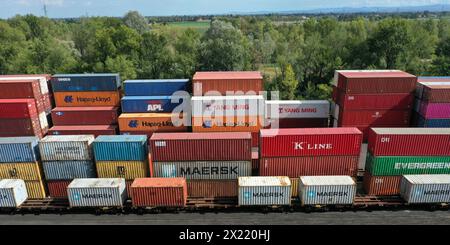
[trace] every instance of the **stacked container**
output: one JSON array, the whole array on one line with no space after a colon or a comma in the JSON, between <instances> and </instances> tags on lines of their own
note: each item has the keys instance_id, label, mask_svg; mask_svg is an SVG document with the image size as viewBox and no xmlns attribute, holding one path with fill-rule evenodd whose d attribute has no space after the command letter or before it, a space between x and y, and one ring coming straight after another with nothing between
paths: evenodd
<instances>
[{"instance_id":1,"label":"stacked container","mask_svg":"<svg viewBox=\"0 0 450 245\"><path fill-rule=\"evenodd\" d=\"M49 132L50 135L81 135L92 134L96 136L101 135L115 135L117 132L117 120L119 112L120 98L119 90L121 83L119 74L57 74L52 77L51 81L55 99L56 108L52 110L52 120L54 125Z\"/></svg>"},{"instance_id":2,"label":"stacked container","mask_svg":"<svg viewBox=\"0 0 450 245\"><path fill-rule=\"evenodd\" d=\"M349 205L353 204L356 193L357 187L356 182L349 176L301 176L299 182L299 189L298 189L300 200L302 205L325 205L329 204L336 205Z\"/></svg>"},{"instance_id":3,"label":"stacked container","mask_svg":"<svg viewBox=\"0 0 450 245\"><path fill-rule=\"evenodd\" d=\"M187 91L189 79L173 79L171 80L128 80L124 82L124 89L125 97L122 98L122 113L119 118L119 126L121 134L130 135L140 135L145 134L150 137L153 132L180 132L187 131L188 123L183 122L188 119L185 112L190 110L190 104L189 95ZM184 113L172 113L176 107L182 107ZM181 124L174 123L178 119Z\"/></svg>"},{"instance_id":4,"label":"stacked container","mask_svg":"<svg viewBox=\"0 0 450 245\"><path fill-rule=\"evenodd\" d=\"M339 175L356 176L358 167L358 162L362 139L362 133L356 128L309 128L305 129L261 129L260 164L259 172L261 176L287 176L293 178L297 178L301 176L334 175Z\"/></svg>"},{"instance_id":5,"label":"stacked container","mask_svg":"<svg viewBox=\"0 0 450 245\"><path fill-rule=\"evenodd\" d=\"M330 102L326 100L295 101L288 100L284 101L280 100L265 101L265 108L266 128L313 128L328 127L329 121Z\"/></svg>"},{"instance_id":6,"label":"stacked container","mask_svg":"<svg viewBox=\"0 0 450 245\"><path fill-rule=\"evenodd\" d=\"M450 129L442 128L372 128L369 135L368 151L366 165L366 172L364 178L364 188L369 195L399 195L402 175L433 174L450 174Z\"/></svg>"},{"instance_id":7,"label":"stacked container","mask_svg":"<svg viewBox=\"0 0 450 245\"><path fill-rule=\"evenodd\" d=\"M74 179L67 188L67 194L69 201L71 207L123 207L127 197L126 184L124 179L118 178L91 178L87 179Z\"/></svg>"},{"instance_id":8,"label":"stacked container","mask_svg":"<svg viewBox=\"0 0 450 245\"><path fill-rule=\"evenodd\" d=\"M196 72L193 78L193 82L192 115L192 128L193 132L252 132L252 143L254 147L258 147L259 130L264 126L264 98L261 96L257 96L263 89L263 78L260 72Z\"/></svg>"},{"instance_id":9,"label":"stacked container","mask_svg":"<svg viewBox=\"0 0 450 245\"><path fill-rule=\"evenodd\" d=\"M147 161L148 156L147 149L148 149L147 142L147 135L117 135L115 136L100 136L95 139L93 144L97 173L99 178L122 178L126 180L127 192L129 194L133 193L129 189L134 179L139 178L150 177L149 169L149 165Z\"/></svg>"},{"instance_id":10,"label":"stacked container","mask_svg":"<svg viewBox=\"0 0 450 245\"><path fill-rule=\"evenodd\" d=\"M271 205L278 206L291 205L291 182L289 178L284 176L276 177L264 177L256 176L254 177L239 177L238 184L239 192L238 198L238 202L240 206L258 206L262 205L264 206Z\"/></svg>"},{"instance_id":11,"label":"stacked container","mask_svg":"<svg viewBox=\"0 0 450 245\"><path fill-rule=\"evenodd\" d=\"M0 206L1 208L6 207L12 208L21 206L28 198L28 196L25 183L23 180L19 179L0 179Z\"/></svg>"},{"instance_id":12,"label":"stacked container","mask_svg":"<svg viewBox=\"0 0 450 245\"><path fill-rule=\"evenodd\" d=\"M13 137L9 138L0 138L0 179L20 179L24 180L29 199L36 199L45 198L46 194L43 179L42 168L40 162L39 163L40 157L38 147L39 138L35 137Z\"/></svg>"},{"instance_id":13,"label":"stacked container","mask_svg":"<svg viewBox=\"0 0 450 245\"><path fill-rule=\"evenodd\" d=\"M96 176L92 147L94 139L94 135L68 135L66 136L47 136L39 142L39 149L41 154L42 162L50 196L56 198L67 198L67 187L73 179L80 178L95 178Z\"/></svg>"},{"instance_id":14,"label":"stacked container","mask_svg":"<svg viewBox=\"0 0 450 245\"><path fill-rule=\"evenodd\" d=\"M367 140L370 127L408 127L410 122L411 113L413 105L414 92L417 80L415 76L402 71L394 70L364 70L360 71L346 70L339 70L335 72L335 77L333 82L334 88L333 99L335 103L332 107L333 123L333 127L357 127L364 133L364 142L368 141Z\"/></svg>"},{"instance_id":15,"label":"stacked container","mask_svg":"<svg viewBox=\"0 0 450 245\"><path fill-rule=\"evenodd\" d=\"M407 203L413 204L428 203L450 203L450 175L404 175L401 181L401 196L405 199Z\"/></svg>"},{"instance_id":16,"label":"stacked container","mask_svg":"<svg viewBox=\"0 0 450 245\"><path fill-rule=\"evenodd\" d=\"M168 178L179 177L183 177L187 179L187 183L188 193L190 197L216 198L217 197L237 197L237 178L241 176L251 176L251 170L252 151L251 146L251 134L244 132L238 132L236 133L156 133L151 137L150 142L153 171L153 177L163 177Z\"/></svg>"},{"instance_id":17,"label":"stacked container","mask_svg":"<svg viewBox=\"0 0 450 245\"><path fill-rule=\"evenodd\" d=\"M412 125L419 127L433 127L437 128L450 127L450 77L419 77L416 92L416 97L412 121Z\"/></svg>"}]
</instances>

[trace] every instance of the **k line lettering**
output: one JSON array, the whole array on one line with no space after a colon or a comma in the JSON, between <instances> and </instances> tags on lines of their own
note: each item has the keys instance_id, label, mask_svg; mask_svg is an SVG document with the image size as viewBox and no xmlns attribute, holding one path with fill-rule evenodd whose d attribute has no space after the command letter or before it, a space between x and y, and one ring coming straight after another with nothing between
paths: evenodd
<instances>
[{"instance_id":1,"label":"k line lettering","mask_svg":"<svg viewBox=\"0 0 450 245\"><path fill-rule=\"evenodd\" d=\"M331 143L319 144L310 144L306 142L294 142L294 149L297 150L320 150L322 149L329 150L333 149L333 145Z\"/></svg>"}]
</instances>

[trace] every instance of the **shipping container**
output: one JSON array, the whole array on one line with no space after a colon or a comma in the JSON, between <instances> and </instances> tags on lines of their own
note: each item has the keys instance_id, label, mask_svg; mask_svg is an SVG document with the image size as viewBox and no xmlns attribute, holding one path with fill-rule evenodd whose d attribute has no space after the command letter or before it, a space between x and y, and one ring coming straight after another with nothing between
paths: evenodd
<instances>
[{"instance_id":1,"label":"shipping container","mask_svg":"<svg viewBox=\"0 0 450 245\"><path fill-rule=\"evenodd\" d=\"M237 161L251 161L251 145L252 141L250 133L240 132L233 133L154 133L150 140L151 150L153 161Z\"/></svg>"},{"instance_id":2,"label":"shipping container","mask_svg":"<svg viewBox=\"0 0 450 245\"><path fill-rule=\"evenodd\" d=\"M25 183L28 195L28 199L42 199L46 197L47 196L45 191L44 184L42 180L31 180L29 181L25 181Z\"/></svg>"},{"instance_id":3,"label":"shipping container","mask_svg":"<svg viewBox=\"0 0 450 245\"><path fill-rule=\"evenodd\" d=\"M400 195L400 184L402 176L372 176L370 173L366 171L363 178L363 184L365 192L369 195L383 196Z\"/></svg>"},{"instance_id":4,"label":"shipping container","mask_svg":"<svg viewBox=\"0 0 450 245\"><path fill-rule=\"evenodd\" d=\"M54 97L55 103L57 107L92 107L109 106L116 107L120 106L120 99L119 92L115 91L101 91L97 92L55 92Z\"/></svg>"},{"instance_id":5,"label":"shipping container","mask_svg":"<svg viewBox=\"0 0 450 245\"><path fill-rule=\"evenodd\" d=\"M47 95L50 93L48 81L49 79L48 75L8 75L4 76L0 76L0 82L3 83L3 81L7 82L5 81L13 82L11 81L17 82L35 80L37 80L39 85L38 84L39 90L41 95ZM27 92L27 89L24 90L19 92L19 89L15 88L9 88L16 91L12 92L13 93L18 92L21 98L24 98L21 93ZM33 98L37 98L35 97L33 96Z\"/></svg>"},{"instance_id":6,"label":"shipping container","mask_svg":"<svg viewBox=\"0 0 450 245\"><path fill-rule=\"evenodd\" d=\"M444 85L442 86L449 85L450 83L450 77L446 77L438 79L433 78L429 79L425 77L418 77L418 82L416 85L415 97L419 99L423 99L424 91L424 87L427 85L437 86Z\"/></svg>"},{"instance_id":7,"label":"shipping container","mask_svg":"<svg viewBox=\"0 0 450 245\"><path fill-rule=\"evenodd\" d=\"M191 109L190 98L185 96L181 97L163 96L126 96L121 99L122 111L124 113L135 113L158 112L162 112L171 113L176 107L183 106L183 111L189 111L189 107Z\"/></svg>"},{"instance_id":8,"label":"shipping container","mask_svg":"<svg viewBox=\"0 0 450 245\"><path fill-rule=\"evenodd\" d=\"M67 188L72 181L73 180L50 180L52 181L47 181L47 185L49 194L50 197L55 198L59 198L66 199L68 198L67 189Z\"/></svg>"},{"instance_id":9,"label":"shipping container","mask_svg":"<svg viewBox=\"0 0 450 245\"><path fill-rule=\"evenodd\" d=\"M450 78L448 83L444 85L440 85L426 84L423 87L422 95L423 95L421 99L430 103L449 103L450 101Z\"/></svg>"},{"instance_id":10,"label":"shipping container","mask_svg":"<svg viewBox=\"0 0 450 245\"><path fill-rule=\"evenodd\" d=\"M188 195L189 197L206 198L237 198L238 194L238 189L237 180L187 180Z\"/></svg>"},{"instance_id":11,"label":"shipping container","mask_svg":"<svg viewBox=\"0 0 450 245\"><path fill-rule=\"evenodd\" d=\"M366 162L368 151L368 145L367 143L363 143L361 146L361 151L359 157L358 166L358 170L360 171L364 171L366 168Z\"/></svg>"},{"instance_id":12,"label":"shipping container","mask_svg":"<svg viewBox=\"0 0 450 245\"><path fill-rule=\"evenodd\" d=\"M93 161L43 161L42 163L46 181L47 180L66 180L80 178L96 178L95 166Z\"/></svg>"},{"instance_id":13,"label":"shipping container","mask_svg":"<svg viewBox=\"0 0 450 245\"><path fill-rule=\"evenodd\" d=\"M140 178L133 181L131 188L132 195L133 197L132 202L134 207L183 207L186 205L188 193L187 192L187 186L185 178Z\"/></svg>"},{"instance_id":14,"label":"shipping container","mask_svg":"<svg viewBox=\"0 0 450 245\"><path fill-rule=\"evenodd\" d=\"M304 129L261 129L260 142L261 157L301 156L349 156L347 155L357 156L360 154L360 150L363 134L356 128L308 128Z\"/></svg>"},{"instance_id":15,"label":"shipping container","mask_svg":"<svg viewBox=\"0 0 450 245\"><path fill-rule=\"evenodd\" d=\"M38 145L39 139L36 137L2 137L0 140L0 162L35 162L40 159Z\"/></svg>"},{"instance_id":16,"label":"shipping container","mask_svg":"<svg viewBox=\"0 0 450 245\"><path fill-rule=\"evenodd\" d=\"M440 128L372 128L369 133L369 137L368 148L370 153L375 156L450 156L450 129Z\"/></svg>"},{"instance_id":17,"label":"shipping container","mask_svg":"<svg viewBox=\"0 0 450 245\"><path fill-rule=\"evenodd\" d=\"M401 181L400 190L401 196L405 199L407 203L450 203L450 175L404 175Z\"/></svg>"},{"instance_id":18,"label":"shipping container","mask_svg":"<svg viewBox=\"0 0 450 245\"><path fill-rule=\"evenodd\" d=\"M450 174L450 156L431 157L411 156L380 156L374 157L369 153L367 157L366 169L374 176L388 176L399 175L422 174Z\"/></svg>"},{"instance_id":19,"label":"shipping container","mask_svg":"<svg viewBox=\"0 0 450 245\"><path fill-rule=\"evenodd\" d=\"M446 119L450 118L450 103L429 103L425 101L421 101L419 112L421 115L427 119Z\"/></svg>"},{"instance_id":20,"label":"shipping container","mask_svg":"<svg viewBox=\"0 0 450 245\"><path fill-rule=\"evenodd\" d=\"M192 117L192 131L195 132L253 132L251 133L258 132L263 127L264 121L264 116L229 116L231 117L224 116L222 117L218 116L213 117Z\"/></svg>"},{"instance_id":21,"label":"shipping container","mask_svg":"<svg viewBox=\"0 0 450 245\"><path fill-rule=\"evenodd\" d=\"M10 208L15 207L20 207L28 198L28 196L25 183L23 180L17 179L1 179L0 182L0 206L1 208L10 207Z\"/></svg>"},{"instance_id":22,"label":"shipping container","mask_svg":"<svg viewBox=\"0 0 450 245\"><path fill-rule=\"evenodd\" d=\"M265 108L264 97L261 95L242 95L238 96L194 96L191 98L192 110L192 117L212 117L216 116L218 117L249 116L263 116L265 112Z\"/></svg>"},{"instance_id":23,"label":"shipping container","mask_svg":"<svg viewBox=\"0 0 450 245\"><path fill-rule=\"evenodd\" d=\"M363 70L359 71L343 70L337 70L335 73L335 77L333 84L346 93L351 94L383 93L410 93L414 92L417 80L417 77L402 71L394 70L381 70L377 71Z\"/></svg>"},{"instance_id":24,"label":"shipping container","mask_svg":"<svg viewBox=\"0 0 450 245\"><path fill-rule=\"evenodd\" d=\"M117 178L93 178L89 179L76 179L72 181L67 188L69 201L71 207L122 207L124 203L127 198L126 186L125 179Z\"/></svg>"},{"instance_id":25,"label":"shipping container","mask_svg":"<svg viewBox=\"0 0 450 245\"><path fill-rule=\"evenodd\" d=\"M48 131L48 135L56 135L54 136L63 135L92 135L96 137L102 135L116 135L119 128L115 125L92 125L80 126L74 125L76 126L54 126Z\"/></svg>"},{"instance_id":26,"label":"shipping container","mask_svg":"<svg viewBox=\"0 0 450 245\"><path fill-rule=\"evenodd\" d=\"M332 100L333 102L337 102L339 99L339 94L340 92L338 88L334 84L330 87L332 87Z\"/></svg>"},{"instance_id":27,"label":"shipping container","mask_svg":"<svg viewBox=\"0 0 450 245\"><path fill-rule=\"evenodd\" d=\"M92 143L94 140L94 135L68 135L66 136L47 136L39 142L39 146L41 157L43 161L53 161L76 160L93 160Z\"/></svg>"},{"instance_id":28,"label":"shipping container","mask_svg":"<svg viewBox=\"0 0 450 245\"><path fill-rule=\"evenodd\" d=\"M282 118L278 119L266 119L265 129L287 128L321 128L328 127L329 123L329 118Z\"/></svg>"},{"instance_id":29,"label":"shipping container","mask_svg":"<svg viewBox=\"0 0 450 245\"><path fill-rule=\"evenodd\" d=\"M252 147L259 147L259 131L257 132L253 132L251 133L252 141Z\"/></svg>"},{"instance_id":30,"label":"shipping container","mask_svg":"<svg viewBox=\"0 0 450 245\"><path fill-rule=\"evenodd\" d=\"M132 199L132 197L131 186L134 180L126 180L126 185L127 199Z\"/></svg>"},{"instance_id":31,"label":"shipping container","mask_svg":"<svg viewBox=\"0 0 450 245\"><path fill-rule=\"evenodd\" d=\"M39 118L26 118L24 119L0 119L0 125L3 125L0 128L0 137L16 137L31 136L35 136L39 138L43 138L43 132L40 127Z\"/></svg>"},{"instance_id":32,"label":"shipping container","mask_svg":"<svg viewBox=\"0 0 450 245\"><path fill-rule=\"evenodd\" d=\"M142 178L149 177L149 167L147 161L97 161L96 164L98 176L100 178L123 178L126 180L132 180L136 178Z\"/></svg>"},{"instance_id":33,"label":"shipping container","mask_svg":"<svg viewBox=\"0 0 450 245\"><path fill-rule=\"evenodd\" d=\"M351 94L339 93L337 104L341 107L345 108L345 110L402 110L411 109L413 105L414 95L411 93L399 93L390 94L392 93L374 94Z\"/></svg>"},{"instance_id":34,"label":"shipping container","mask_svg":"<svg viewBox=\"0 0 450 245\"><path fill-rule=\"evenodd\" d=\"M260 159L259 174L261 176L288 176L292 178L302 176L334 175L340 175L357 176L359 156L307 156L305 157L274 157L262 158Z\"/></svg>"},{"instance_id":35,"label":"shipping container","mask_svg":"<svg viewBox=\"0 0 450 245\"><path fill-rule=\"evenodd\" d=\"M263 85L263 78L261 72L251 72L253 71L241 72L230 71L228 72L196 72L193 77L193 92L194 96L211 95L219 96L245 94L249 95L251 93L255 95L259 93L264 90Z\"/></svg>"},{"instance_id":36,"label":"shipping container","mask_svg":"<svg viewBox=\"0 0 450 245\"><path fill-rule=\"evenodd\" d=\"M302 205L352 205L356 194L357 186L354 180L349 176L301 176L299 180L299 195Z\"/></svg>"},{"instance_id":37,"label":"shipping container","mask_svg":"<svg viewBox=\"0 0 450 245\"><path fill-rule=\"evenodd\" d=\"M51 81L52 88L54 92L62 92L85 91L117 91L121 85L120 74L56 74L52 76Z\"/></svg>"},{"instance_id":38,"label":"shipping container","mask_svg":"<svg viewBox=\"0 0 450 245\"><path fill-rule=\"evenodd\" d=\"M334 113L334 117L338 119L338 126L351 124L354 125L373 125L371 126L383 125L396 124L394 125L403 124L401 125L409 126L411 115L411 110L347 110L343 107L339 107L339 112Z\"/></svg>"},{"instance_id":39,"label":"shipping container","mask_svg":"<svg viewBox=\"0 0 450 245\"><path fill-rule=\"evenodd\" d=\"M434 128L450 128L450 117L449 115L449 119L426 119L418 114L416 112L417 120L414 124L414 122L411 124L419 127Z\"/></svg>"},{"instance_id":40,"label":"shipping container","mask_svg":"<svg viewBox=\"0 0 450 245\"><path fill-rule=\"evenodd\" d=\"M259 148L252 148L252 171L257 171L259 168L260 161L259 156Z\"/></svg>"},{"instance_id":41,"label":"shipping container","mask_svg":"<svg viewBox=\"0 0 450 245\"><path fill-rule=\"evenodd\" d=\"M40 82L38 79L33 80L29 79L23 80L2 80L0 77L0 99L20 99L29 98L36 99L40 103L44 103L43 93L41 93Z\"/></svg>"},{"instance_id":42,"label":"shipping container","mask_svg":"<svg viewBox=\"0 0 450 245\"><path fill-rule=\"evenodd\" d=\"M128 80L124 81L124 91L126 96L169 96L173 95L176 91L187 91L189 88L189 79L164 79L162 80Z\"/></svg>"},{"instance_id":43,"label":"shipping container","mask_svg":"<svg viewBox=\"0 0 450 245\"><path fill-rule=\"evenodd\" d=\"M120 135L146 135L148 139L152 136L154 132L150 131L120 131Z\"/></svg>"},{"instance_id":44,"label":"shipping container","mask_svg":"<svg viewBox=\"0 0 450 245\"><path fill-rule=\"evenodd\" d=\"M289 177L273 177L275 176L265 177L256 176L254 177L239 177L238 182L239 193L238 198L238 204L241 206L270 205L291 205L291 183Z\"/></svg>"},{"instance_id":45,"label":"shipping container","mask_svg":"<svg viewBox=\"0 0 450 245\"><path fill-rule=\"evenodd\" d=\"M33 99L0 99L0 118L7 119L20 119L24 118L37 117L38 113L36 107L35 100Z\"/></svg>"},{"instance_id":46,"label":"shipping container","mask_svg":"<svg viewBox=\"0 0 450 245\"><path fill-rule=\"evenodd\" d=\"M153 173L154 177L184 177L187 179L236 179L240 176L252 176L252 170L251 161L202 161L188 162L184 161L182 162L153 162Z\"/></svg>"},{"instance_id":47,"label":"shipping container","mask_svg":"<svg viewBox=\"0 0 450 245\"><path fill-rule=\"evenodd\" d=\"M306 100L302 101L288 100L270 100L265 102L265 114L267 119L284 118L329 118L330 102L326 100Z\"/></svg>"},{"instance_id":48,"label":"shipping container","mask_svg":"<svg viewBox=\"0 0 450 245\"><path fill-rule=\"evenodd\" d=\"M1 163L0 166L0 179L21 179L26 181L31 180L41 180L43 177L39 162L30 162L28 163Z\"/></svg>"},{"instance_id":49,"label":"shipping container","mask_svg":"<svg viewBox=\"0 0 450 245\"><path fill-rule=\"evenodd\" d=\"M103 136L103 135L96 138L93 143L93 148L96 161L145 161L147 157L147 136L143 135L137 135L133 136L129 135L125 135Z\"/></svg>"},{"instance_id":50,"label":"shipping container","mask_svg":"<svg viewBox=\"0 0 450 245\"><path fill-rule=\"evenodd\" d=\"M52 116L53 124L57 126L78 125L106 125L117 124L118 120L118 107L57 107L51 111Z\"/></svg>"},{"instance_id":51,"label":"shipping container","mask_svg":"<svg viewBox=\"0 0 450 245\"><path fill-rule=\"evenodd\" d=\"M184 122L186 116L182 114L162 113L124 113L119 116L119 125L120 131L141 131L164 132L187 132L187 126Z\"/></svg>"}]
</instances>

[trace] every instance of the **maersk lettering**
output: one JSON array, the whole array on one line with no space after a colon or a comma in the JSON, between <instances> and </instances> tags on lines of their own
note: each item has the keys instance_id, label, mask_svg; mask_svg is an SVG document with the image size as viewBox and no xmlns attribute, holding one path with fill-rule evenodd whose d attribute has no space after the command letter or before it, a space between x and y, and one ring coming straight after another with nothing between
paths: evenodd
<instances>
[{"instance_id":1,"label":"maersk lettering","mask_svg":"<svg viewBox=\"0 0 450 245\"><path fill-rule=\"evenodd\" d=\"M0 200L7 200L8 198L8 196L6 195L0 195Z\"/></svg>"},{"instance_id":2,"label":"maersk lettering","mask_svg":"<svg viewBox=\"0 0 450 245\"><path fill-rule=\"evenodd\" d=\"M104 194L82 194L82 198L87 199L111 199L113 198L112 194L106 193L102 193Z\"/></svg>"},{"instance_id":3,"label":"maersk lettering","mask_svg":"<svg viewBox=\"0 0 450 245\"><path fill-rule=\"evenodd\" d=\"M450 169L450 163L440 163L436 162L438 163L395 163L394 165L394 169Z\"/></svg>"},{"instance_id":4,"label":"maersk lettering","mask_svg":"<svg viewBox=\"0 0 450 245\"><path fill-rule=\"evenodd\" d=\"M294 149L297 150L320 150L324 149L325 150L329 150L333 149L333 145L331 143L319 144L310 144L306 142L294 142Z\"/></svg>"},{"instance_id":5,"label":"maersk lettering","mask_svg":"<svg viewBox=\"0 0 450 245\"><path fill-rule=\"evenodd\" d=\"M333 197L337 196L340 197L344 196L348 196L348 193L346 192L317 192L317 196L320 197Z\"/></svg>"},{"instance_id":6,"label":"maersk lettering","mask_svg":"<svg viewBox=\"0 0 450 245\"><path fill-rule=\"evenodd\" d=\"M183 168L185 167L180 167L180 171L181 175L185 176L188 175L226 175L233 174L237 175L238 173L238 168L237 166L233 167L228 167L224 166L225 167L196 167L190 168L192 167Z\"/></svg>"},{"instance_id":7,"label":"maersk lettering","mask_svg":"<svg viewBox=\"0 0 450 245\"><path fill-rule=\"evenodd\" d=\"M450 190L430 190L428 191L424 191L424 195L450 195Z\"/></svg>"},{"instance_id":8,"label":"maersk lettering","mask_svg":"<svg viewBox=\"0 0 450 245\"><path fill-rule=\"evenodd\" d=\"M284 197L284 193L280 192L255 192L257 193L253 193L253 197L264 198L270 198L274 197L277 198Z\"/></svg>"}]
</instances>

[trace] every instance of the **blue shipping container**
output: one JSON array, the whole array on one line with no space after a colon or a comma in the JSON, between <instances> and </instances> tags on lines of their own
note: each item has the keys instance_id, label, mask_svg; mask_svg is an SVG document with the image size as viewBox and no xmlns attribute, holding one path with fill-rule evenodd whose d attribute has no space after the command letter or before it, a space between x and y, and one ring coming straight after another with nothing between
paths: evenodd
<instances>
[{"instance_id":1,"label":"blue shipping container","mask_svg":"<svg viewBox=\"0 0 450 245\"><path fill-rule=\"evenodd\" d=\"M51 77L51 82L52 88L54 92L64 92L87 91L117 91L120 86L121 86L121 82L119 74L57 74Z\"/></svg>"},{"instance_id":2,"label":"blue shipping container","mask_svg":"<svg viewBox=\"0 0 450 245\"><path fill-rule=\"evenodd\" d=\"M122 109L122 113L138 113L157 112L161 112L172 113L173 109L182 104L185 99L189 102L184 104L190 108L190 98L186 98L178 100L179 103L171 103L172 96L126 96L121 99Z\"/></svg>"},{"instance_id":3,"label":"blue shipping container","mask_svg":"<svg viewBox=\"0 0 450 245\"><path fill-rule=\"evenodd\" d=\"M93 161L45 161L42 163L46 181L47 180L69 180L77 178L96 178L95 165Z\"/></svg>"},{"instance_id":4,"label":"blue shipping container","mask_svg":"<svg viewBox=\"0 0 450 245\"><path fill-rule=\"evenodd\" d=\"M189 79L169 79L167 80L130 80L124 81L124 90L125 96L168 96L172 95L177 91L186 91L189 87Z\"/></svg>"},{"instance_id":5,"label":"blue shipping container","mask_svg":"<svg viewBox=\"0 0 450 245\"><path fill-rule=\"evenodd\" d=\"M28 162L35 162L40 160L38 145L39 139L36 137L5 137L0 139L0 163L5 163Z\"/></svg>"},{"instance_id":6,"label":"blue shipping container","mask_svg":"<svg viewBox=\"0 0 450 245\"><path fill-rule=\"evenodd\" d=\"M418 121L417 125L418 127L433 128L449 128L450 126L450 119L424 119L424 117L420 116L418 116Z\"/></svg>"},{"instance_id":7,"label":"blue shipping container","mask_svg":"<svg viewBox=\"0 0 450 245\"><path fill-rule=\"evenodd\" d=\"M94 154L96 161L145 161L147 158L147 135L116 135L108 136L104 136L98 136L94 141Z\"/></svg>"}]
</instances>

